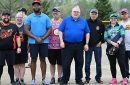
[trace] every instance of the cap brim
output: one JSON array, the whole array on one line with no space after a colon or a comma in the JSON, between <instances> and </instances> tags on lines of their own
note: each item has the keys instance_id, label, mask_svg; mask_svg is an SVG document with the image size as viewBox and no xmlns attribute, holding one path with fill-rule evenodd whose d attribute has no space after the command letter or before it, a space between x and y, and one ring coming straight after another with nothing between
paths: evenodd
<instances>
[{"instance_id":1,"label":"cap brim","mask_svg":"<svg viewBox=\"0 0 130 85\"><path fill-rule=\"evenodd\" d=\"M93 11L90 13L97 13L99 12Z\"/></svg>"},{"instance_id":2,"label":"cap brim","mask_svg":"<svg viewBox=\"0 0 130 85\"><path fill-rule=\"evenodd\" d=\"M37 4L41 5L41 3L37 2L33 2L32 5Z\"/></svg>"},{"instance_id":3,"label":"cap brim","mask_svg":"<svg viewBox=\"0 0 130 85\"><path fill-rule=\"evenodd\" d=\"M52 11L59 12L61 11L59 10L54 8Z\"/></svg>"}]
</instances>

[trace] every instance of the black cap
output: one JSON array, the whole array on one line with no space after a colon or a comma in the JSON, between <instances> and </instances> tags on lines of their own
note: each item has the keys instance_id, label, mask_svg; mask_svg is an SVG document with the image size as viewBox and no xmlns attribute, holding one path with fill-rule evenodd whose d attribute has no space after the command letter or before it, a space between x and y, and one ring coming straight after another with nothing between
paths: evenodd
<instances>
[{"instance_id":1,"label":"black cap","mask_svg":"<svg viewBox=\"0 0 130 85\"><path fill-rule=\"evenodd\" d=\"M11 15L9 11L3 11L2 16L5 15L9 15L10 16Z\"/></svg>"},{"instance_id":2,"label":"black cap","mask_svg":"<svg viewBox=\"0 0 130 85\"><path fill-rule=\"evenodd\" d=\"M25 14L27 14L27 10L24 8L22 8L17 11L20 11L25 12Z\"/></svg>"}]
</instances>

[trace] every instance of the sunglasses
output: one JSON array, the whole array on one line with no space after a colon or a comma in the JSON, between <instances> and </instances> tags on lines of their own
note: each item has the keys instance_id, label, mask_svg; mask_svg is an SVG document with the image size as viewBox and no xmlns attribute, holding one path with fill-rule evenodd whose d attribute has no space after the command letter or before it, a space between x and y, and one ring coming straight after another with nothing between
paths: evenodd
<instances>
[{"instance_id":1,"label":"sunglasses","mask_svg":"<svg viewBox=\"0 0 130 85\"><path fill-rule=\"evenodd\" d=\"M118 18L115 17L111 17L110 19L114 20Z\"/></svg>"}]
</instances>

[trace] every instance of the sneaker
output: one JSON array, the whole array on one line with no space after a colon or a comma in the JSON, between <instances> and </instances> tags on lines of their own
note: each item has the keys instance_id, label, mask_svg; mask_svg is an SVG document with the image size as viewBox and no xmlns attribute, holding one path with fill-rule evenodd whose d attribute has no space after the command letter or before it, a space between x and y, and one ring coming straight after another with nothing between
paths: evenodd
<instances>
[{"instance_id":1,"label":"sneaker","mask_svg":"<svg viewBox=\"0 0 130 85\"><path fill-rule=\"evenodd\" d=\"M22 79L19 81L20 85L25 85L24 80Z\"/></svg>"},{"instance_id":2,"label":"sneaker","mask_svg":"<svg viewBox=\"0 0 130 85\"><path fill-rule=\"evenodd\" d=\"M35 80L31 80L30 85L36 85Z\"/></svg>"},{"instance_id":3,"label":"sneaker","mask_svg":"<svg viewBox=\"0 0 130 85\"><path fill-rule=\"evenodd\" d=\"M127 78L123 78L122 83L123 85L127 85L128 81Z\"/></svg>"},{"instance_id":4,"label":"sneaker","mask_svg":"<svg viewBox=\"0 0 130 85\"><path fill-rule=\"evenodd\" d=\"M19 80L20 79L16 78L16 84L19 84Z\"/></svg>"},{"instance_id":5,"label":"sneaker","mask_svg":"<svg viewBox=\"0 0 130 85\"><path fill-rule=\"evenodd\" d=\"M58 83L60 83L62 79L62 77L59 77L58 79Z\"/></svg>"},{"instance_id":6,"label":"sneaker","mask_svg":"<svg viewBox=\"0 0 130 85\"><path fill-rule=\"evenodd\" d=\"M111 79L110 84L117 84L117 79L116 78L112 78L112 81Z\"/></svg>"},{"instance_id":7,"label":"sneaker","mask_svg":"<svg viewBox=\"0 0 130 85\"><path fill-rule=\"evenodd\" d=\"M55 78L53 78L55 77L51 78L51 80L50 84L55 84Z\"/></svg>"},{"instance_id":8,"label":"sneaker","mask_svg":"<svg viewBox=\"0 0 130 85\"><path fill-rule=\"evenodd\" d=\"M44 79L43 81L42 79L42 85L49 85L48 81Z\"/></svg>"}]
</instances>

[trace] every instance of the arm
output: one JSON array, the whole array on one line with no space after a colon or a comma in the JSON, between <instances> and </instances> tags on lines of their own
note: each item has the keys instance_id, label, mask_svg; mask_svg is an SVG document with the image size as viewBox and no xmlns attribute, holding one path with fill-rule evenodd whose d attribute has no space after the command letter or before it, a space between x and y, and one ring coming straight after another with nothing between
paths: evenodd
<instances>
[{"instance_id":1,"label":"arm","mask_svg":"<svg viewBox=\"0 0 130 85\"><path fill-rule=\"evenodd\" d=\"M21 53L21 41L19 36L17 36L16 39L17 44L18 48L17 49L17 53Z\"/></svg>"},{"instance_id":2,"label":"arm","mask_svg":"<svg viewBox=\"0 0 130 85\"><path fill-rule=\"evenodd\" d=\"M62 48L66 47L65 46L63 39L63 32L59 31L60 44L60 47Z\"/></svg>"},{"instance_id":3,"label":"arm","mask_svg":"<svg viewBox=\"0 0 130 85\"><path fill-rule=\"evenodd\" d=\"M52 31L52 27L49 27L47 32L46 33L41 39L43 40L47 38L51 33Z\"/></svg>"},{"instance_id":4,"label":"arm","mask_svg":"<svg viewBox=\"0 0 130 85\"><path fill-rule=\"evenodd\" d=\"M24 33L30 37L35 39L36 41L37 37L36 36L32 34L29 30L30 30L30 25L26 25L24 31Z\"/></svg>"}]
</instances>

